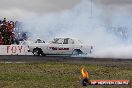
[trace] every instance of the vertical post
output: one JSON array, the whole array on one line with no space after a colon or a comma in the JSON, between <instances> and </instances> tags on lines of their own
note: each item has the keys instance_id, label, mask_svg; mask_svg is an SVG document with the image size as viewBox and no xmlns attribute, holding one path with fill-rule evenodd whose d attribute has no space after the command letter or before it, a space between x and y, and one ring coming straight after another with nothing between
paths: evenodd
<instances>
[{"instance_id":1,"label":"vertical post","mask_svg":"<svg viewBox=\"0 0 132 88\"><path fill-rule=\"evenodd\" d=\"M91 18L93 14L93 0L91 0Z\"/></svg>"}]
</instances>

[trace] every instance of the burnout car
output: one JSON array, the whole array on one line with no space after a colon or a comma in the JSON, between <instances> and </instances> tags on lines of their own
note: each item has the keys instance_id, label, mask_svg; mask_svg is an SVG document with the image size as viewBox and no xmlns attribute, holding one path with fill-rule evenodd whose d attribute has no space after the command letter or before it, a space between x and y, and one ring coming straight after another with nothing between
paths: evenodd
<instances>
[{"instance_id":1,"label":"burnout car","mask_svg":"<svg viewBox=\"0 0 132 88\"><path fill-rule=\"evenodd\" d=\"M67 38L54 38L51 42L47 43L44 42L39 39L36 39L40 41L38 42L37 40L35 43L28 45L29 50L28 51L28 52L32 52L34 56L39 56L54 55L66 55L70 56L72 55L87 54L91 54L93 49L93 46L90 46L82 44L82 43L81 41L77 39Z\"/></svg>"}]
</instances>

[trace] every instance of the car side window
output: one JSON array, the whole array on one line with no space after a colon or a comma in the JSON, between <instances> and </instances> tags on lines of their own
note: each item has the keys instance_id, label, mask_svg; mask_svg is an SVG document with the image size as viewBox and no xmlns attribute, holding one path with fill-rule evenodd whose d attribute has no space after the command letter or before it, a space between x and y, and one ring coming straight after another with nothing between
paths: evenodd
<instances>
[{"instance_id":1,"label":"car side window","mask_svg":"<svg viewBox=\"0 0 132 88\"><path fill-rule=\"evenodd\" d=\"M70 38L66 38L66 40L65 38L63 44L68 44L68 39Z\"/></svg>"},{"instance_id":2,"label":"car side window","mask_svg":"<svg viewBox=\"0 0 132 88\"><path fill-rule=\"evenodd\" d=\"M74 40L72 39L68 39L68 44L74 44Z\"/></svg>"}]
</instances>

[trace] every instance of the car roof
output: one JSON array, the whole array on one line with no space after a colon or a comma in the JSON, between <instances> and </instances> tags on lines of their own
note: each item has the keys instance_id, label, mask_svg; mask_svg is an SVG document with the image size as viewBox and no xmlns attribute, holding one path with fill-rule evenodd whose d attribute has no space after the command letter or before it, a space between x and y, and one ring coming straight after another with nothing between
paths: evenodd
<instances>
[{"instance_id":1,"label":"car roof","mask_svg":"<svg viewBox=\"0 0 132 88\"><path fill-rule=\"evenodd\" d=\"M57 38L53 38L56 39L71 39L75 42L78 43L78 42L82 43L82 41L78 40L80 39L74 38L63 37L59 37Z\"/></svg>"}]
</instances>

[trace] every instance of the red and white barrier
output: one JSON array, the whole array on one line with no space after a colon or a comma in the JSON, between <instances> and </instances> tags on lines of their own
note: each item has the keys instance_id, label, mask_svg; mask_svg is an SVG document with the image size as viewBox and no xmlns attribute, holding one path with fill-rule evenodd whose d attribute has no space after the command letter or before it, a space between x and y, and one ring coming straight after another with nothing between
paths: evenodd
<instances>
[{"instance_id":1,"label":"red and white barrier","mask_svg":"<svg viewBox=\"0 0 132 88\"><path fill-rule=\"evenodd\" d=\"M28 46L24 45L0 45L0 55L29 55L28 51L26 50L28 50Z\"/></svg>"}]
</instances>

